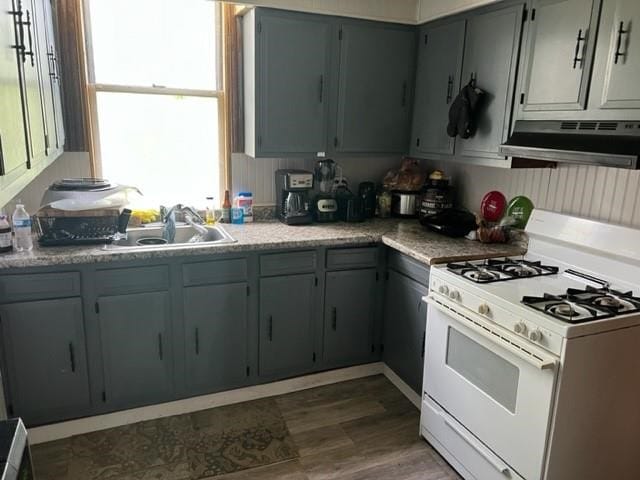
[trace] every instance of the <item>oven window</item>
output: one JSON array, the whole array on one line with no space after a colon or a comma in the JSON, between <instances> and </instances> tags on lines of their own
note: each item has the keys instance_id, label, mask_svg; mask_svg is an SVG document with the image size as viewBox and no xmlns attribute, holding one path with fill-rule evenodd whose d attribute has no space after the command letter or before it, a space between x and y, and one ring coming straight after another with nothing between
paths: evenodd
<instances>
[{"instance_id":1,"label":"oven window","mask_svg":"<svg viewBox=\"0 0 640 480\"><path fill-rule=\"evenodd\" d=\"M449 327L446 364L493 399L511 412L515 413L519 375L519 369L504 359L453 328Z\"/></svg>"}]
</instances>

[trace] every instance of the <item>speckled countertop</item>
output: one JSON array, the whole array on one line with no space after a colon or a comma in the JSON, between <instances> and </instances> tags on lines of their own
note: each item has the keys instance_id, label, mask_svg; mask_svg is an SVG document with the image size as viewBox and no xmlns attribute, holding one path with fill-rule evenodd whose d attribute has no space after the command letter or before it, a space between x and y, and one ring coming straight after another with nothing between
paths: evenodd
<instances>
[{"instance_id":1,"label":"speckled countertop","mask_svg":"<svg viewBox=\"0 0 640 480\"><path fill-rule=\"evenodd\" d=\"M353 246L381 242L425 264L434 264L448 261L519 255L523 252L522 247L505 244L484 244L464 239L454 239L427 231L416 220L375 219L362 223L347 223L317 224L306 226L288 226L276 221L254 223L243 225L223 225L224 229L236 239L236 243L161 249L126 249L115 247L57 247L39 248L36 242L33 251L26 253L16 253L0 255L0 269L121 261L228 253L329 246Z\"/></svg>"}]
</instances>

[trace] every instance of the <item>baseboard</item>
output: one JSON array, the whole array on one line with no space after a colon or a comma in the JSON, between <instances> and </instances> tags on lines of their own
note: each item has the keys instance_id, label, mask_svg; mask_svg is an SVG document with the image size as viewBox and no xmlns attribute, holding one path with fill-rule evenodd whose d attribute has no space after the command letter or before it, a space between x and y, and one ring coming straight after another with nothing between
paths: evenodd
<instances>
[{"instance_id":1,"label":"baseboard","mask_svg":"<svg viewBox=\"0 0 640 480\"><path fill-rule=\"evenodd\" d=\"M32 428L28 430L30 444L37 444L67 438L72 436L169 416L184 414L206 409L263 398L280 395L339 382L380 374L389 369L381 362L323 372L265 384L246 387L228 391L159 404L121 411ZM394 384L399 385L386 372L385 374Z\"/></svg>"},{"instance_id":2,"label":"baseboard","mask_svg":"<svg viewBox=\"0 0 640 480\"><path fill-rule=\"evenodd\" d=\"M383 363L382 372L389 381L397 388L419 409L421 408L421 397L407 384L391 369L387 365Z\"/></svg>"}]
</instances>

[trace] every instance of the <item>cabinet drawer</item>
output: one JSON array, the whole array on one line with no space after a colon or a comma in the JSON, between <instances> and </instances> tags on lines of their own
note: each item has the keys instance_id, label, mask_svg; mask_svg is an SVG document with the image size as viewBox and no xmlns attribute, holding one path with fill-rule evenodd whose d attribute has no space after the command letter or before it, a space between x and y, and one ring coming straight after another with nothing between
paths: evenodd
<instances>
[{"instance_id":1,"label":"cabinet drawer","mask_svg":"<svg viewBox=\"0 0 640 480\"><path fill-rule=\"evenodd\" d=\"M302 251L298 252L277 254L268 254L260 256L260 274L263 276L268 276L299 273L303 273L315 271L317 263L317 255L316 251Z\"/></svg>"},{"instance_id":2,"label":"cabinet drawer","mask_svg":"<svg viewBox=\"0 0 640 480\"><path fill-rule=\"evenodd\" d=\"M352 268L363 267L373 267L377 266L378 252L378 247L368 247L366 248L352 248L332 249L327 251L326 266L329 269Z\"/></svg>"},{"instance_id":3,"label":"cabinet drawer","mask_svg":"<svg viewBox=\"0 0 640 480\"><path fill-rule=\"evenodd\" d=\"M246 259L230 259L226 260L221 260L187 264L183 265L183 282L184 286L191 286L207 284L226 283L233 283L245 281L247 278L247 263Z\"/></svg>"},{"instance_id":4,"label":"cabinet drawer","mask_svg":"<svg viewBox=\"0 0 640 480\"><path fill-rule=\"evenodd\" d=\"M156 266L116 269L96 271L96 290L99 295L108 295L125 294L165 290L169 289L169 275L168 266L164 265Z\"/></svg>"},{"instance_id":5,"label":"cabinet drawer","mask_svg":"<svg viewBox=\"0 0 640 480\"><path fill-rule=\"evenodd\" d=\"M66 272L64 273L22 274L18 275L8 275L0 277L0 303L4 303L29 300L39 300L75 296L80 296L80 276L79 272Z\"/></svg>"},{"instance_id":6,"label":"cabinet drawer","mask_svg":"<svg viewBox=\"0 0 640 480\"><path fill-rule=\"evenodd\" d=\"M388 260L388 268L392 269L407 276L420 283L426 286L429 286L429 267L411 258L396 251L389 251Z\"/></svg>"}]
</instances>

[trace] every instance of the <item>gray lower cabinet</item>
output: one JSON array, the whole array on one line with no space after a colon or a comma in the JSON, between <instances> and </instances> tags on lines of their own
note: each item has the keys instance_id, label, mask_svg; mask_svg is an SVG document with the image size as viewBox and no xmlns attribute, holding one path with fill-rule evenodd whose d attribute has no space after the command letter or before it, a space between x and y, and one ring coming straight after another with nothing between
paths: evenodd
<instances>
[{"instance_id":1,"label":"gray lower cabinet","mask_svg":"<svg viewBox=\"0 0 640 480\"><path fill-rule=\"evenodd\" d=\"M171 323L171 305L169 292L157 292L99 297L98 302L98 313L104 374L106 405L115 408L126 407L167 400L173 392L173 369Z\"/></svg>"},{"instance_id":2,"label":"gray lower cabinet","mask_svg":"<svg viewBox=\"0 0 640 480\"><path fill-rule=\"evenodd\" d=\"M87 413L90 403L90 399L82 306L80 298L67 298L0 305L0 315L2 326L3 347L10 395L10 415L20 416L30 425L69 418Z\"/></svg>"},{"instance_id":3,"label":"gray lower cabinet","mask_svg":"<svg viewBox=\"0 0 640 480\"><path fill-rule=\"evenodd\" d=\"M404 381L419 394L422 389L422 383L426 318L427 309L421 298L428 293L428 287L394 270L389 270L385 296L383 342L383 361Z\"/></svg>"},{"instance_id":4,"label":"gray lower cabinet","mask_svg":"<svg viewBox=\"0 0 640 480\"><path fill-rule=\"evenodd\" d=\"M618 115L612 120L621 120L628 119L637 120L638 114L630 109L640 109L640 90L637 85L640 77L640 31L638 27L640 23L640 2L636 0L603 0L602 10L596 52L593 77L589 103L589 109L596 111L611 111L611 115Z\"/></svg>"},{"instance_id":5,"label":"gray lower cabinet","mask_svg":"<svg viewBox=\"0 0 640 480\"><path fill-rule=\"evenodd\" d=\"M465 20L456 21L432 26L428 25L421 28L419 38L412 134L410 150L412 155L418 157L435 154L440 155L453 155L455 140L447 134L448 115L452 103L460 88L465 29Z\"/></svg>"},{"instance_id":6,"label":"gray lower cabinet","mask_svg":"<svg viewBox=\"0 0 640 480\"><path fill-rule=\"evenodd\" d=\"M355 153L378 152L401 153L406 152L409 133L414 73L416 34L413 28L404 26L370 22L355 22L340 24L339 43L340 47L336 136L333 141L336 152Z\"/></svg>"},{"instance_id":7,"label":"gray lower cabinet","mask_svg":"<svg viewBox=\"0 0 640 480\"><path fill-rule=\"evenodd\" d=\"M373 328L376 312L377 282L377 275L376 268L359 270L351 270L326 273L324 312L324 348L323 359L326 365L334 366L361 363L370 359L373 353Z\"/></svg>"},{"instance_id":8,"label":"gray lower cabinet","mask_svg":"<svg viewBox=\"0 0 640 480\"><path fill-rule=\"evenodd\" d=\"M584 110L586 106L601 0L533 0L527 23L527 34L522 55L522 75L520 97L519 118L535 118L535 114L527 115L527 112Z\"/></svg>"},{"instance_id":9,"label":"gray lower cabinet","mask_svg":"<svg viewBox=\"0 0 640 480\"><path fill-rule=\"evenodd\" d=\"M247 284L242 283L188 287L183 290L185 335L186 371L186 383L190 393L201 393L217 391L239 386L246 380L248 360L248 317Z\"/></svg>"},{"instance_id":10,"label":"gray lower cabinet","mask_svg":"<svg viewBox=\"0 0 640 480\"><path fill-rule=\"evenodd\" d=\"M311 370L315 363L314 342L315 274L301 274L264 278L260 279L259 334L259 374L263 377L278 377L291 376Z\"/></svg>"},{"instance_id":11,"label":"gray lower cabinet","mask_svg":"<svg viewBox=\"0 0 640 480\"><path fill-rule=\"evenodd\" d=\"M524 3L505 7L488 9L486 12L473 15L467 22L462 80L463 85L473 78L476 82L478 88L482 89L485 93L477 120L477 129L474 135L467 139L456 138L456 154L469 160L480 159L505 160L505 157L499 154L499 147L508 137L511 119L521 33Z\"/></svg>"},{"instance_id":12,"label":"gray lower cabinet","mask_svg":"<svg viewBox=\"0 0 640 480\"><path fill-rule=\"evenodd\" d=\"M245 43L245 152L255 157L292 156L316 156L317 152L326 152L328 120L329 91L331 79L329 72L329 59L332 25L322 16L258 8L245 15L244 23Z\"/></svg>"}]
</instances>

